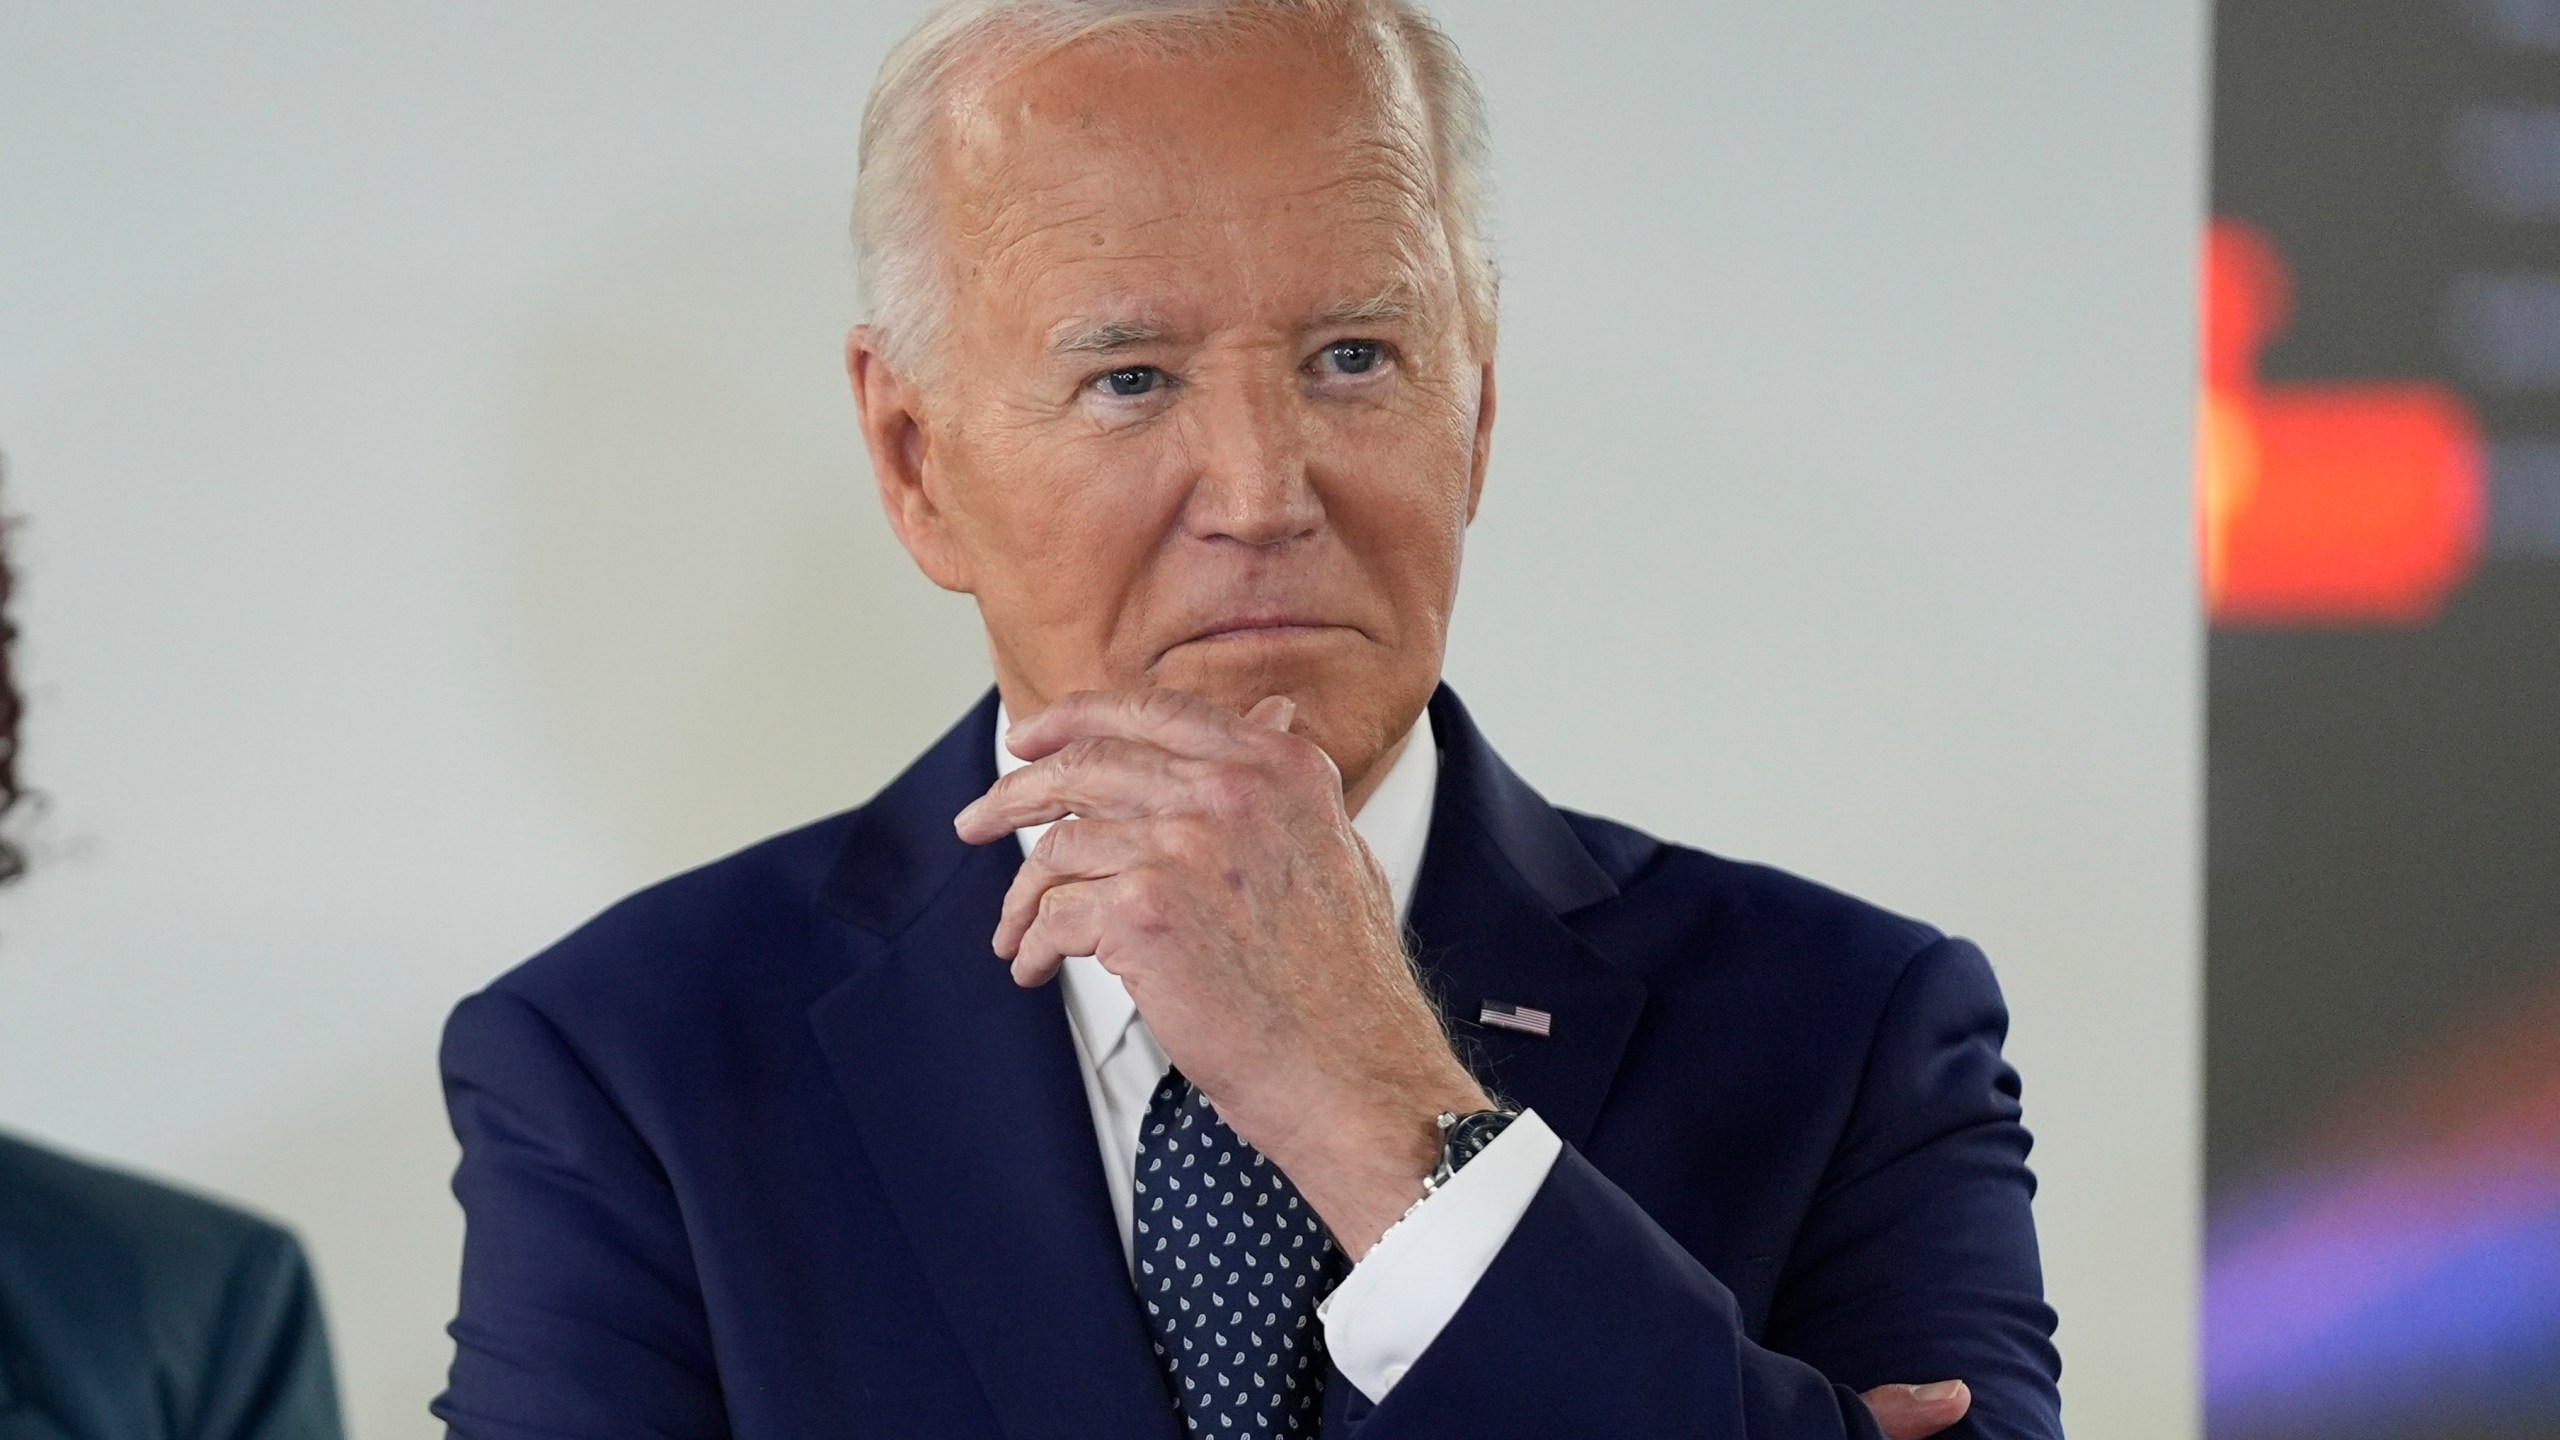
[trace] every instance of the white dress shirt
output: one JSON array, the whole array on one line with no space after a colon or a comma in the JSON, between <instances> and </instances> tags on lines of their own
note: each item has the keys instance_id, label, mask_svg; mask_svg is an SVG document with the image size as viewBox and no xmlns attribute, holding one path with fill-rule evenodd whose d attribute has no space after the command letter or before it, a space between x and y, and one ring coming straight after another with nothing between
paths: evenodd
<instances>
[{"instance_id":1,"label":"white dress shirt","mask_svg":"<svg viewBox=\"0 0 2560 1440\"><path fill-rule=\"evenodd\" d=\"M1522 1115L1454 1177L1389 1230L1317 1310L1334 1364L1372 1403L1382 1400L1459 1309L1524 1214L1561 1150L1561 1140L1532 1112ZM1169 1062L1120 981L1091 956L1067 958L1059 975L1123 1246L1132 1254L1134 1173L1143 1117ZM1440 759L1427 713L1352 824L1386 873L1399 921L1407 914L1429 834ZM1010 720L1000 707L996 727L996 763L1000 776L1024 765L1002 743ZM1017 832L1026 855L1047 827L1039 825Z\"/></svg>"}]
</instances>

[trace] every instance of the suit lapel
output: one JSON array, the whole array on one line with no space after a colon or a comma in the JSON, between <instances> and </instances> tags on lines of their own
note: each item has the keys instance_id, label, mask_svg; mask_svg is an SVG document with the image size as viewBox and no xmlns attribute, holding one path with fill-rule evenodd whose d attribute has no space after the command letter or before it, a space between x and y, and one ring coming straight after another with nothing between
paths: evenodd
<instances>
[{"instance_id":1,"label":"suit lapel","mask_svg":"<svg viewBox=\"0 0 2560 1440\"><path fill-rule=\"evenodd\" d=\"M1511 1102L1533 1109L1569 1144L1583 1145L1595 1123L1646 997L1642 983L1615 966L1563 921L1572 912L1615 897L1618 888L1556 812L1493 753L1453 693L1443 686L1431 704L1443 758L1431 832L1410 918L1416 953L1465 1059L1490 1089ZM1528 1007L1551 1016L1551 1032L1543 1037L1485 1025L1478 1019L1487 1004Z\"/></svg>"},{"instance_id":2,"label":"suit lapel","mask_svg":"<svg viewBox=\"0 0 2560 1440\"><path fill-rule=\"evenodd\" d=\"M813 1030L893 1206L1008 1437L1174 1437L1174 1420L1127 1271L1074 1046L1058 988L1019 989L987 945L1019 855L1010 843L971 849L952 835L950 818L993 781L992 696L864 811L821 898L862 930L854 973L810 1010Z\"/></svg>"},{"instance_id":3,"label":"suit lapel","mask_svg":"<svg viewBox=\"0 0 2560 1440\"><path fill-rule=\"evenodd\" d=\"M858 816L820 899L858 929L852 974L810 1010L813 1030L889 1198L1008 1437L1120 1436L1172 1440L1177 1431L1121 1248L1067 1019L1056 986L1021 991L986 947L1019 851L1004 843L973 850L951 834L950 818L994 781L992 694ZM1535 1109L1570 1144L1586 1141L1645 1000L1644 988L1580 937L1561 917L1614 897L1617 887L1557 814L1495 755L1445 686L1431 704L1442 760L1432 828L1410 918L1419 959L1468 1062L1503 1097ZM1529 1036L1479 1024L1487 1003L1535 1008L1552 1016L1550 1036Z\"/></svg>"}]
</instances>

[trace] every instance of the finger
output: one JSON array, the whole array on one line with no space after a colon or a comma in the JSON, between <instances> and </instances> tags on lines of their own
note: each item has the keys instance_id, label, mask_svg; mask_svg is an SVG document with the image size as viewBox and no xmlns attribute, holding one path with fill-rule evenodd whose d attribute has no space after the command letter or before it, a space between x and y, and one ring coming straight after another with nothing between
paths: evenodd
<instances>
[{"instance_id":1,"label":"finger","mask_svg":"<svg viewBox=\"0 0 2560 1440\"><path fill-rule=\"evenodd\" d=\"M1037 916L1042 896L1052 887L1078 881L1101 879L1119 873L1148 853L1144 821L1107 821L1076 817L1054 824L1025 858L1005 896L993 943L995 954L1012 959Z\"/></svg>"},{"instance_id":2,"label":"finger","mask_svg":"<svg viewBox=\"0 0 2560 1440\"><path fill-rule=\"evenodd\" d=\"M1248 711L1246 717L1248 722L1286 733L1290 731L1296 712L1296 701L1285 695L1272 695L1259 702Z\"/></svg>"},{"instance_id":3,"label":"finger","mask_svg":"<svg viewBox=\"0 0 2560 1440\"><path fill-rule=\"evenodd\" d=\"M1169 805L1182 794L1187 775L1179 758L1155 746L1119 738L1085 738L1000 778L992 788L954 817L955 830L966 843L985 844L1028 826L1048 823L1070 815L1102 819L1132 818Z\"/></svg>"},{"instance_id":4,"label":"finger","mask_svg":"<svg viewBox=\"0 0 2560 1440\"><path fill-rule=\"evenodd\" d=\"M1114 737L1143 741L1179 754L1205 759L1229 759L1254 747L1261 726L1247 726L1243 717L1206 699L1176 690L1158 688L1145 690L1089 691L1069 695L1038 714L1015 721L1004 742L1020 758L1037 760L1082 737Z\"/></svg>"},{"instance_id":5,"label":"finger","mask_svg":"<svg viewBox=\"0 0 2560 1440\"><path fill-rule=\"evenodd\" d=\"M1067 956L1092 954L1100 948L1100 930L1109 902L1109 889L1118 877L1069 883L1046 889L1037 904L1035 917L1010 963L1011 976L1018 985L1033 989L1054 977Z\"/></svg>"},{"instance_id":6,"label":"finger","mask_svg":"<svg viewBox=\"0 0 2560 1440\"><path fill-rule=\"evenodd\" d=\"M1895 1384L1877 1387L1864 1393L1862 1397L1874 1415L1888 1440L1924 1440L1949 1428L1963 1418L1970 1408L1970 1391L1962 1380L1948 1380L1926 1385Z\"/></svg>"}]
</instances>

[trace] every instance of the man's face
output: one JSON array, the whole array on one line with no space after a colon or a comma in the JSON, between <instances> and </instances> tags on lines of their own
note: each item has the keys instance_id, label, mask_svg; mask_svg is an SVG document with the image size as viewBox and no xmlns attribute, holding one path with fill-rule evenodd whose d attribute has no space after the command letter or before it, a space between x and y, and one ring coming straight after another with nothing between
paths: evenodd
<instances>
[{"instance_id":1,"label":"man's face","mask_svg":"<svg viewBox=\"0 0 2560 1440\"><path fill-rule=\"evenodd\" d=\"M953 303L933 385L920 389L853 345L867 429L893 521L930 577L977 597L1008 706L1027 714L1079 689L1171 686L1241 710L1274 693L1298 701L1298 731L1324 745L1355 790L1409 726L1437 681L1465 530L1481 483L1491 412L1490 366L1463 319L1423 134L1341 36L1275 36L1169 60L1102 42L1079 45L958 99L938 167Z\"/></svg>"}]
</instances>

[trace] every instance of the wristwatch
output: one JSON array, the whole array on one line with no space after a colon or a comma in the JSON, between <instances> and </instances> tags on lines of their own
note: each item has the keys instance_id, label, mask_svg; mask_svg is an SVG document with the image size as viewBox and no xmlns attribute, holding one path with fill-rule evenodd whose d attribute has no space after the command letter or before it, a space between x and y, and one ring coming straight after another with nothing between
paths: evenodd
<instances>
[{"instance_id":1,"label":"wristwatch","mask_svg":"<svg viewBox=\"0 0 2560 1440\"><path fill-rule=\"evenodd\" d=\"M1516 1106L1463 1113L1451 1111L1439 1113L1436 1122L1441 1136L1441 1151L1438 1163L1425 1180L1426 1193L1435 1192L1494 1141L1522 1112Z\"/></svg>"}]
</instances>

